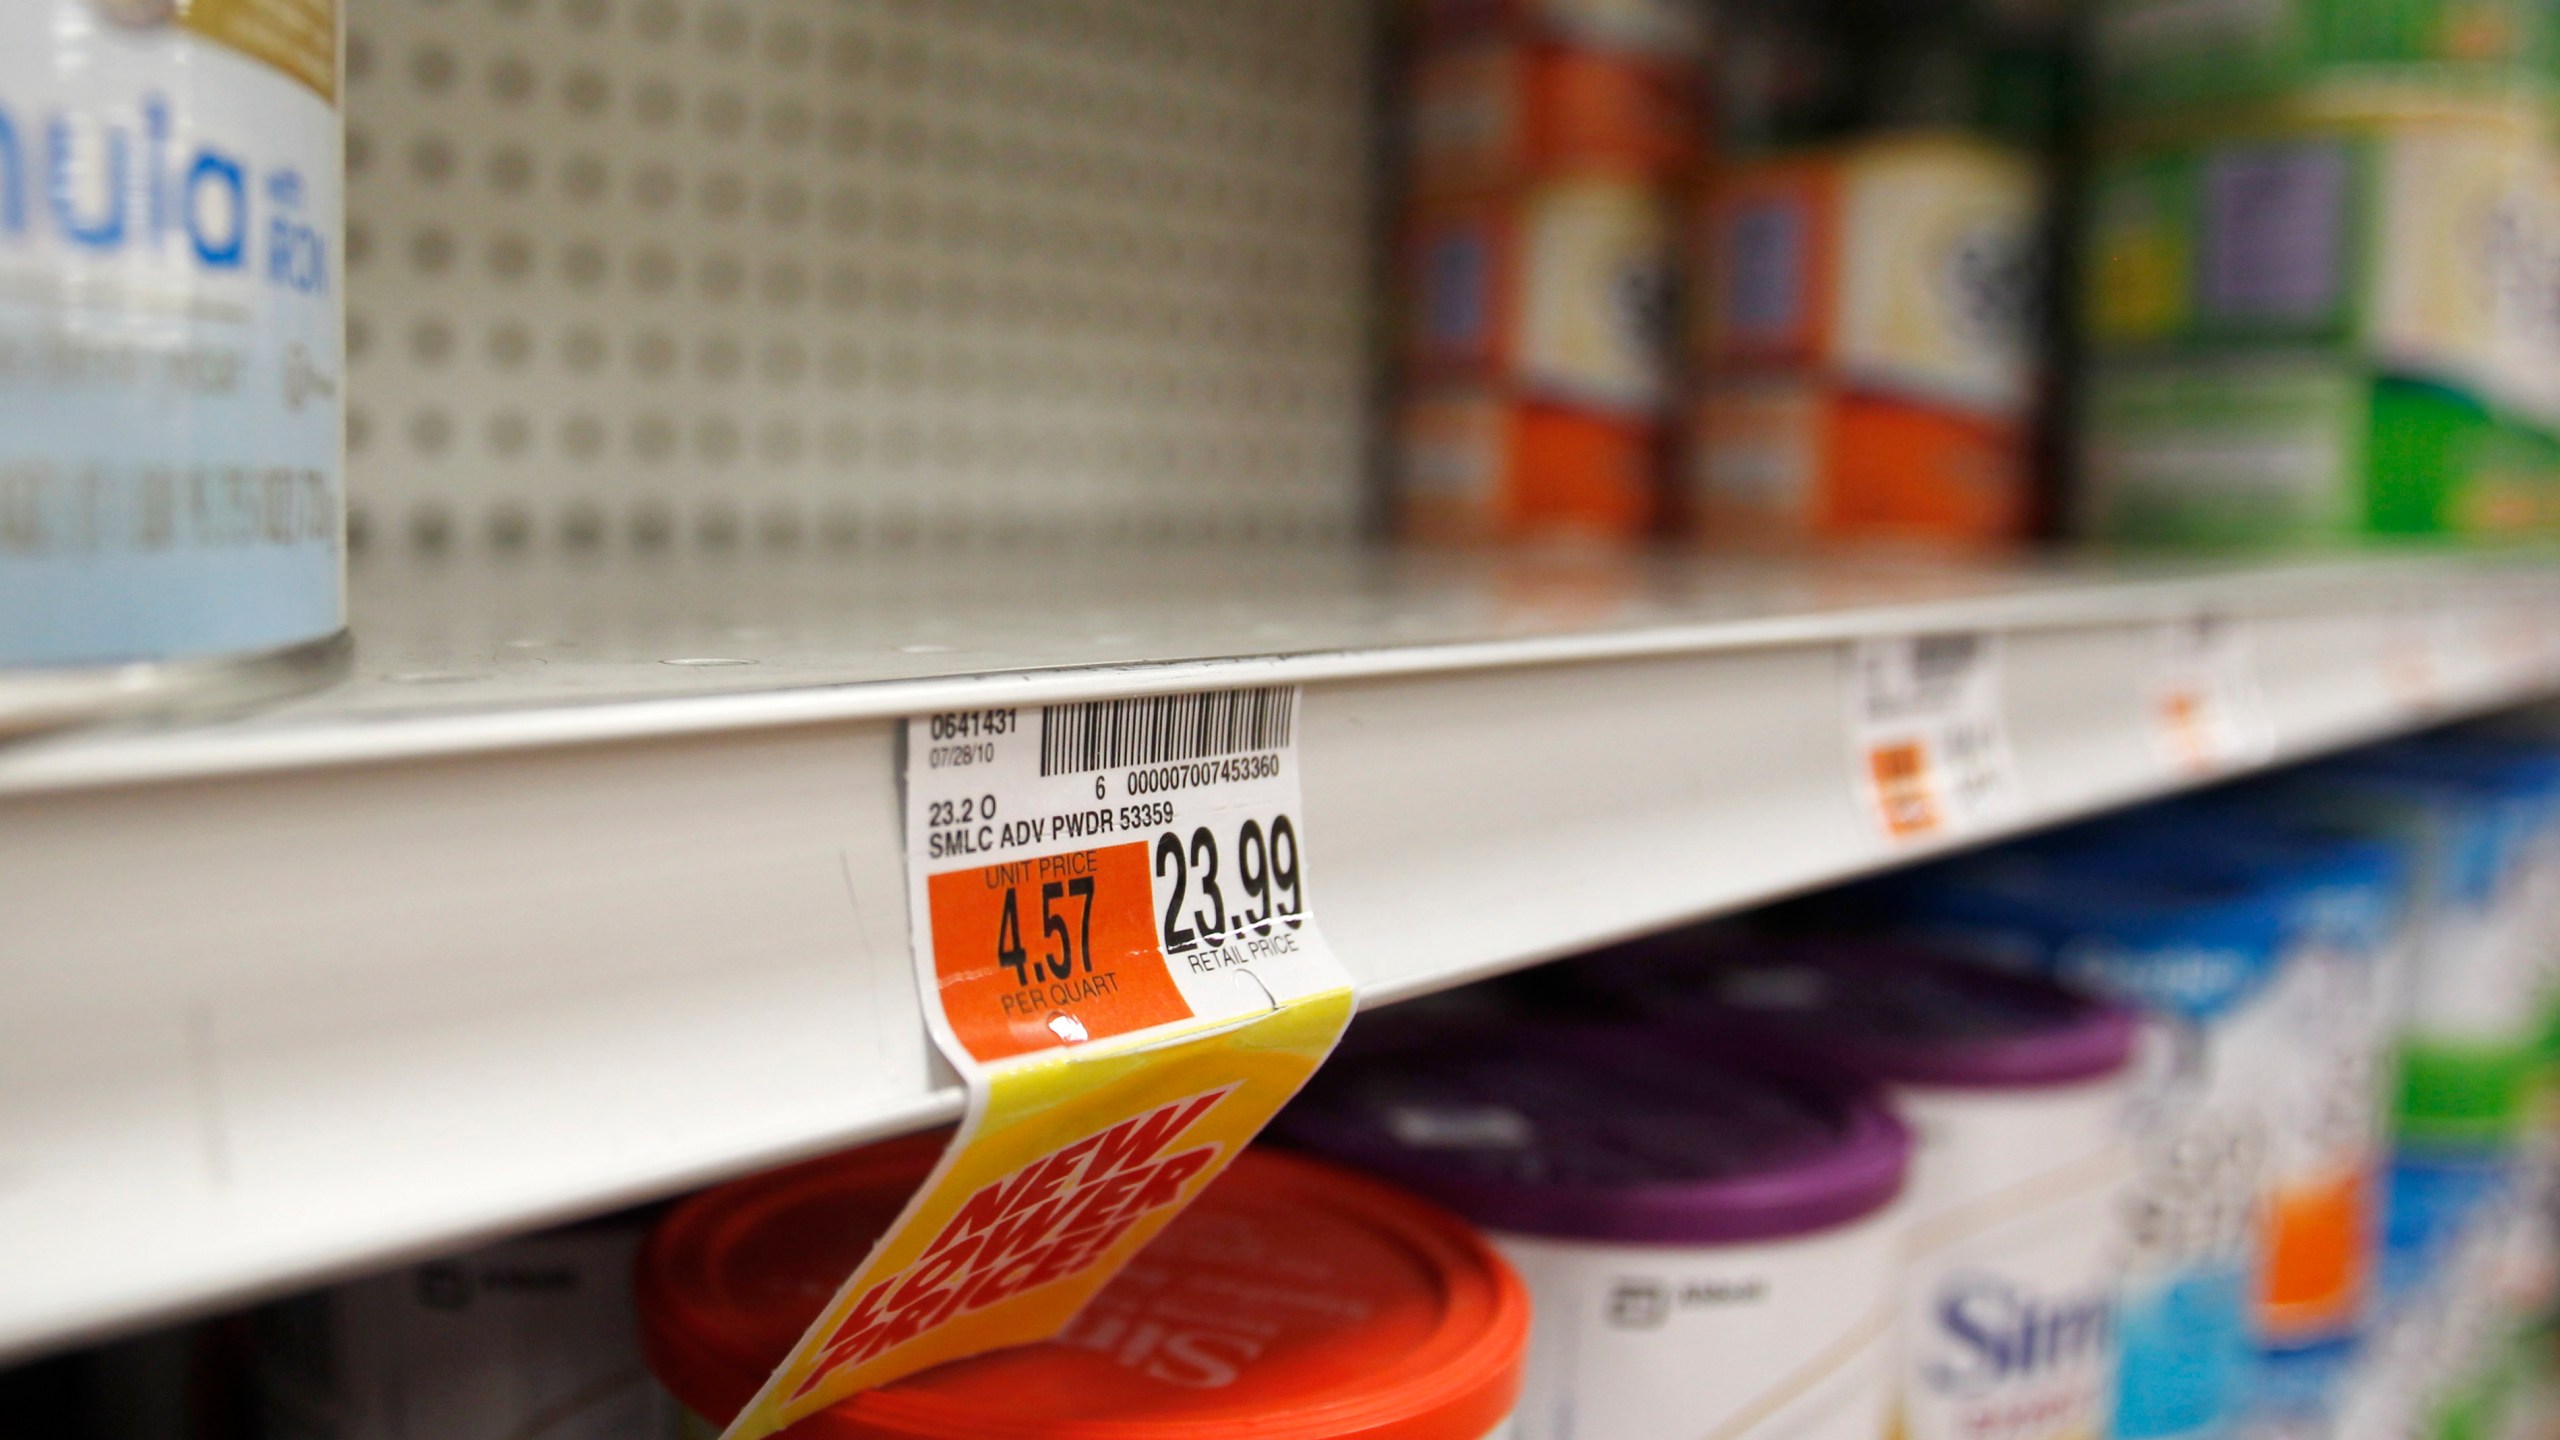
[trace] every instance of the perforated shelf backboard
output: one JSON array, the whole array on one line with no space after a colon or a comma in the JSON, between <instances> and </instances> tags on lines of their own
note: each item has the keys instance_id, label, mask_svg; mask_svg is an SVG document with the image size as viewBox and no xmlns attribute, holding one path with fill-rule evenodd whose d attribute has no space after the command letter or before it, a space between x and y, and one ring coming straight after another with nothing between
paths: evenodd
<instances>
[{"instance_id":1,"label":"perforated shelf backboard","mask_svg":"<svg viewBox=\"0 0 2560 1440\"><path fill-rule=\"evenodd\" d=\"M1367 0L352 0L349 74L351 465L360 539L399 546L862 545L1067 534L1130 538L1330 537L1355 527L1363 510L1373 259L1373 10Z\"/></svg>"}]
</instances>

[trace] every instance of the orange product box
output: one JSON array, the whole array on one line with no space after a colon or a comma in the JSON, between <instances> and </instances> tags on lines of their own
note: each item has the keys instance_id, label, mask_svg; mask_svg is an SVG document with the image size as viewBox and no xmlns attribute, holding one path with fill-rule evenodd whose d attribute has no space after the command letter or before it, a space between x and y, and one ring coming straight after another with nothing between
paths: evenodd
<instances>
[{"instance_id":1,"label":"orange product box","mask_svg":"<svg viewBox=\"0 0 2560 1440\"><path fill-rule=\"evenodd\" d=\"M1726 377L1705 385L1688 418L1681 493L1690 527L1703 539L1747 547L1786 548L1828 541L1909 541L1942 548L1997 550L2025 538L2032 502L2025 426L2016 422L1888 395L1867 394L1804 376Z\"/></svg>"},{"instance_id":2,"label":"orange product box","mask_svg":"<svg viewBox=\"0 0 2560 1440\"><path fill-rule=\"evenodd\" d=\"M1672 177L1693 166L1703 150L1697 70L1687 63L1552 43L1496 39L1428 51L1415 65L1411 102L1411 189L1422 195L1462 194L1510 186L1540 176L1566 172Z\"/></svg>"},{"instance_id":3,"label":"orange product box","mask_svg":"<svg viewBox=\"0 0 2560 1440\"><path fill-rule=\"evenodd\" d=\"M1898 395L1995 418L2027 411L2035 386L2033 307L2040 273L2041 183L2029 156L1970 136L1921 134L1864 140L1735 166L1710 183L1691 239L1696 357L1715 375L1747 372L1816 374L1862 392Z\"/></svg>"},{"instance_id":4,"label":"orange product box","mask_svg":"<svg viewBox=\"0 0 2560 1440\"><path fill-rule=\"evenodd\" d=\"M1402 357L1409 376L1428 383L1473 382L1577 407L1648 419L1666 414L1672 403L1670 273L1673 247L1671 201L1657 186L1625 179L1584 175L1421 209L1407 230L1402 257Z\"/></svg>"},{"instance_id":5,"label":"orange product box","mask_svg":"<svg viewBox=\"0 0 2560 1440\"><path fill-rule=\"evenodd\" d=\"M1398 425L1399 524L1407 537L1436 544L1540 539L1624 542L1647 535L1656 516L1669 427L1659 422L1616 416L1510 396L1482 386L1416 392L1403 403Z\"/></svg>"}]
</instances>

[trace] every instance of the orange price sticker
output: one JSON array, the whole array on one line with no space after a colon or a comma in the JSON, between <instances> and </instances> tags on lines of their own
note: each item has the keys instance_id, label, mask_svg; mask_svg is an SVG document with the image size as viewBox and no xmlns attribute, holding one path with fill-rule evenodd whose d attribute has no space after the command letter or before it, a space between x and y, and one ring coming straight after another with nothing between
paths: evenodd
<instances>
[{"instance_id":1,"label":"orange price sticker","mask_svg":"<svg viewBox=\"0 0 2560 1440\"><path fill-rule=\"evenodd\" d=\"M960 1043L982 1063L1114 1037L1193 1017L1194 1012L1172 978L1159 940L1147 846L1134 842L929 876L935 971L946 1018Z\"/></svg>"}]
</instances>

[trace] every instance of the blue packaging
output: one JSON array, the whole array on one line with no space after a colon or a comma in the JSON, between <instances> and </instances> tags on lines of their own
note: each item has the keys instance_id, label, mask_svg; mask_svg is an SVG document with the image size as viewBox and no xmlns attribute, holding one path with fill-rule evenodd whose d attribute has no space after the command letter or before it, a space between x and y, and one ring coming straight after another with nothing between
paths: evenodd
<instances>
[{"instance_id":1,"label":"blue packaging","mask_svg":"<svg viewBox=\"0 0 2560 1440\"><path fill-rule=\"evenodd\" d=\"M2357 1341L2341 1339L2300 1347L2264 1351L2257 1364L2242 1429L2250 1440L2318 1440L2335 1435L2342 1399L2364 1353Z\"/></svg>"},{"instance_id":2,"label":"blue packaging","mask_svg":"<svg viewBox=\"0 0 2560 1440\"><path fill-rule=\"evenodd\" d=\"M2167 846L2156 829L2080 832L1943 865L1880 890L1916 929L1989 963L2044 973L2134 1004L2149 1015L2140 1096L2130 1117L2137 1175L2126 1206L2129 1261L2118 1326L2122 1351L2116 1434L2124 1440L2218 1434L2237 1422L2256 1362L2255 1287L2265 1253L2264 1217L2285 1052L2276 1028L2296 929L2295 898L2252 866Z\"/></svg>"},{"instance_id":3,"label":"blue packaging","mask_svg":"<svg viewBox=\"0 0 2560 1440\"><path fill-rule=\"evenodd\" d=\"M2268 795L2291 812L2356 827L2404 846L2412 865L2412 943L2401 995L2397 1121L2403 1143L2427 1146L2512 1145L2526 1121L2552 994L2552 931L2560 900L2560 756L2502 742L2429 738L2322 765L2269 788Z\"/></svg>"},{"instance_id":4,"label":"blue packaging","mask_svg":"<svg viewBox=\"0 0 2560 1440\"><path fill-rule=\"evenodd\" d=\"M2511 1159L2493 1151L2468 1152L2439 1151L2400 1154L2391 1168L2388 1213L2381 1276L2386 1303L2400 1304L2442 1280L2449 1260L2467 1231L2511 1190L2516 1178Z\"/></svg>"}]
</instances>

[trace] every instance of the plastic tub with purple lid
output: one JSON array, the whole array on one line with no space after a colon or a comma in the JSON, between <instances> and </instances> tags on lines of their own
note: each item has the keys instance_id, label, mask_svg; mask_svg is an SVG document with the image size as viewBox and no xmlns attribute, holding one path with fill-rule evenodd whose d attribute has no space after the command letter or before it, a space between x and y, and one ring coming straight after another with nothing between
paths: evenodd
<instances>
[{"instance_id":1,"label":"plastic tub with purple lid","mask_svg":"<svg viewBox=\"0 0 2560 1440\"><path fill-rule=\"evenodd\" d=\"M1519 1416L1521 1440L1690 1440L1705 1434L1728 1440L1878 1440L1890 1423L1894 1379L1892 1338L1910 1136L1868 1086L1698 1062L1644 1031L1472 1024L1392 1027L1356 1037L1278 1123L1283 1140L1387 1176L1482 1225L1528 1281L1535 1308L1528 1376Z\"/></svg>"},{"instance_id":2,"label":"plastic tub with purple lid","mask_svg":"<svg viewBox=\"0 0 2560 1440\"><path fill-rule=\"evenodd\" d=\"M1915 1135L1902 1326L1901 1433L1909 1440L2079 1440L2109 1434L2117 1379L2113 1316L2121 1272L2130 1162L2125 1125L2139 1021L2131 1011L2036 978L2000 974L1910 945L1826 937L1738 935L1618 953L1573 971L1585 988L1676 1033L1690 1054L1828 1066L1884 1088Z\"/></svg>"}]
</instances>

